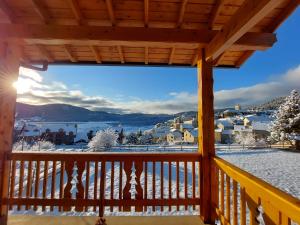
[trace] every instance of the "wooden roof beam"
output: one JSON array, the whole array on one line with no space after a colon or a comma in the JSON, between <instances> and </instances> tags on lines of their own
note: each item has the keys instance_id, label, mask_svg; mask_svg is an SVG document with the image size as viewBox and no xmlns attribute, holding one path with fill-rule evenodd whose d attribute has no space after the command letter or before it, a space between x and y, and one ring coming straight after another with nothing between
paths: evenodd
<instances>
[{"instance_id":1,"label":"wooden roof beam","mask_svg":"<svg viewBox=\"0 0 300 225\"><path fill-rule=\"evenodd\" d=\"M277 0L246 0L242 6L238 10L231 18L228 23L224 25L223 29L216 35L206 48L206 60L211 60L211 61L215 59L228 49L240 38L254 26L273 10L281 1Z\"/></svg>"},{"instance_id":2,"label":"wooden roof beam","mask_svg":"<svg viewBox=\"0 0 300 225\"><path fill-rule=\"evenodd\" d=\"M116 25L116 21L114 12L112 0L105 0L108 12L112 26L115 26Z\"/></svg>"},{"instance_id":3,"label":"wooden roof beam","mask_svg":"<svg viewBox=\"0 0 300 225\"><path fill-rule=\"evenodd\" d=\"M77 60L73 53L71 49L71 46L69 45L65 45L63 46L65 51L69 58L71 62L77 62Z\"/></svg>"},{"instance_id":4,"label":"wooden roof beam","mask_svg":"<svg viewBox=\"0 0 300 225\"><path fill-rule=\"evenodd\" d=\"M177 23L177 27L180 28L182 25L183 21L186 8L186 6L188 2L188 0L182 0L180 11L179 16Z\"/></svg>"},{"instance_id":5,"label":"wooden roof beam","mask_svg":"<svg viewBox=\"0 0 300 225\"><path fill-rule=\"evenodd\" d=\"M209 25L210 29L214 30L212 29L214 29L214 25L218 15L220 14L221 10L225 3L225 0L217 0L217 1L212 10L211 16L209 22L210 20Z\"/></svg>"},{"instance_id":6,"label":"wooden roof beam","mask_svg":"<svg viewBox=\"0 0 300 225\"><path fill-rule=\"evenodd\" d=\"M118 52L120 57L120 61L123 65L125 62L125 60L123 52L122 46L117 46Z\"/></svg>"},{"instance_id":7,"label":"wooden roof beam","mask_svg":"<svg viewBox=\"0 0 300 225\"><path fill-rule=\"evenodd\" d=\"M10 23L14 23L15 17L13 12L6 2L4 1L6 0L0 0L0 8L2 11L6 16Z\"/></svg>"},{"instance_id":8,"label":"wooden roof beam","mask_svg":"<svg viewBox=\"0 0 300 225\"><path fill-rule=\"evenodd\" d=\"M38 49L40 53L49 63L54 62L54 60L52 56L51 55L43 45L37 44L36 46Z\"/></svg>"},{"instance_id":9,"label":"wooden roof beam","mask_svg":"<svg viewBox=\"0 0 300 225\"><path fill-rule=\"evenodd\" d=\"M38 0L32 0L32 2L34 6L34 8L38 14L45 24L48 24L51 17L45 6L43 5L42 1Z\"/></svg>"},{"instance_id":10,"label":"wooden roof beam","mask_svg":"<svg viewBox=\"0 0 300 225\"><path fill-rule=\"evenodd\" d=\"M145 64L148 65L149 61L149 48L147 45L145 48Z\"/></svg>"},{"instance_id":11,"label":"wooden roof beam","mask_svg":"<svg viewBox=\"0 0 300 225\"><path fill-rule=\"evenodd\" d=\"M141 27L137 28L129 27L100 27L78 26L41 25L0 24L0 39L4 41L23 41L28 44L41 44L46 45L51 44L62 45L67 44L78 45L82 44L87 45L94 45L98 46L104 44L114 46L120 45L122 46L143 47L147 46L156 47L185 47L192 48L205 47L213 38L217 33L217 31L203 30L197 30L165 28L145 28ZM246 50L265 49L272 46L276 40L276 35L269 33L247 33L242 37L230 48L238 47L239 48L243 47Z\"/></svg>"},{"instance_id":12,"label":"wooden roof beam","mask_svg":"<svg viewBox=\"0 0 300 225\"><path fill-rule=\"evenodd\" d=\"M77 0L68 0L68 2L76 19L78 24L81 25L79 24L83 24L83 16L81 11Z\"/></svg>"},{"instance_id":13,"label":"wooden roof beam","mask_svg":"<svg viewBox=\"0 0 300 225\"><path fill-rule=\"evenodd\" d=\"M175 52L175 47L172 47L170 53L169 57L169 61L168 64L171 65L172 63Z\"/></svg>"},{"instance_id":14,"label":"wooden roof beam","mask_svg":"<svg viewBox=\"0 0 300 225\"><path fill-rule=\"evenodd\" d=\"M97 63L100 63L98 64L102 63L101 56L99 51L96 46L90 46L91 50L93 53L95 57Z\"/></svg>"},{"instance_id":15,"label":"wooden roof beam","mask_svg":"<svg viewBox=\"0 0 300 225\"><path fill-rule=\"evenodd\" d=\"M149 25L149 0L144 0L144 19L145 27L148 27Z\"/></svg>"}]
</instances>

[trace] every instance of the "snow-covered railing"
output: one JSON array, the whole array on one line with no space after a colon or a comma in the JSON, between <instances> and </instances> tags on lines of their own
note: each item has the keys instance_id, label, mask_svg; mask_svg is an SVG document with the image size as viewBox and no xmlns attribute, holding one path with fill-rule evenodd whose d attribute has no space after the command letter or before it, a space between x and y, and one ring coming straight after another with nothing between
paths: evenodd
<instances>
[{"instance_id":1,"label":"snow-covered railing","mask_svg":"<svg viewBox=\"0 0 300 225\"><path fill-rule=\"evenodd\" d=\"M214 161L214 165L217 169L219 188L218 204L216 210L217 216L221 223L221 224L234 225L240 224L241 225L251 224L267 225L271 224L278 225L285 225L296 224L300 225L300 200L280 190L260 179L244 171L222 159L215 156Z\"/></svg>"},{"instance_id":2,"label":"snow-covered railing","mask_svg":"<svg viewBox=\"0 0 300 225\"><path fill-rule=\"evenodd\" d=\"M148 212L193 211L199 212L200 198L199 194L200 166L200 155L196 153L75 153L29 152L16 152L8 155L8 159L11 160L10 190L8 202L11 210L35 210L62 212L66 211L89 212L99 212L101 217L104 212L144 212Z\"/></svg>"}]
</instances>

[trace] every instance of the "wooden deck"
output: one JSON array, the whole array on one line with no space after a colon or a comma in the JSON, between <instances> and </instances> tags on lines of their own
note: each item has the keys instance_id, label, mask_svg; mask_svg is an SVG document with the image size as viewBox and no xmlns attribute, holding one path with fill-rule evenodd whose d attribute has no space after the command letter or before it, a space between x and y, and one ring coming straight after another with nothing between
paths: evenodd
<instances>
[{"instance_id":1,"label":"wooden deck","mask_svg":"<svg viewBox=\"0 0 300 225\"><path fill-rule=\"evenodd\" d=\"M109 225L154 225L152 224L159 225L204 225L200 220L199 216L115 216L111 217L106 217L107 223ZM18 215L13 216L9 216L8 225L59 225L69 225L73 224L80 225L94 225L98 217L86 216L81 217L69 216L40 216Z\"/></svg>"}]
</instances>

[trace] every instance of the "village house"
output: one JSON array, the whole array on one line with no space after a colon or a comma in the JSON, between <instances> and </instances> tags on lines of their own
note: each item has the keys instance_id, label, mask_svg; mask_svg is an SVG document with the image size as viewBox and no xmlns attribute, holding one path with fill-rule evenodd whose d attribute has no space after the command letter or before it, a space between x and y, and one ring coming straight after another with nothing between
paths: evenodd
<instances>
[{"instance_id":1,"label":"village house","mask_svg":"<svg viewBox=\"0 0 300 225\"><path fill-rule=\"evenodd\" d=\"M182 134L179 130L173 129L172 128L168 134L167 133L166 139L167 137L167 141L169 144L173 144L182 142L183 138L182 140Z\"/></svg>"},{"instance_id":2,"label":"village house","mask_svg":"<svg viewBox=\"0 0 300 225\"><path fill-rule=\"evenodd\" d=\"M221 129L224 130L233 130L234 127L233 122L231 119L227 118L220 118L222 119L218 119L215 123L216 123L216 127Z\"/></svg>"},{"instance_id":3,"label":"village house","mask_svg":"<svg viewBox=\"0 0 300 225\"><path fill-rule=\"evenodd\" d=\"M191 129L193 130L186 129L184 132L184 142L190 144L197 144L198 142L198 129Z\"/></svg>"}]
</instances>

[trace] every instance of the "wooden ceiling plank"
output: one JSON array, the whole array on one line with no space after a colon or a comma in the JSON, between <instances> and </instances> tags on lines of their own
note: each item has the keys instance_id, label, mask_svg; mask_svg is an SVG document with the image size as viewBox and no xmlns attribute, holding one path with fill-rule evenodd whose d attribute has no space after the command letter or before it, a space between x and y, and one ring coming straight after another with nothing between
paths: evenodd
<instances>
[{"instance_id":1,"label":"wooden ceiling plank","mask_svg":"<svg viewBox=\"0 0 300 225\"><path fill-rule=\"evenodd\" d=\"M6 16L10 23L14 23L15 18L14 14L12 10L8 5L5 0L0 0L0 8L2 11Z\"/></svg>"},{"instance_id":2,"label":"wooden ceiling plank","mask_svg":"<svg viewBox=\"0 0 300 225\"><path fill-rule=\"evenodd\" d=\"M117 46L118 52L120 57L120 61L123 65L125 62L125 60L123 52L122 46Z\"/></svg>"},{"instance_id":3,"label":"wooden ceiling plank","mask_svg":"<svg viewBox=\"0 0 300 225\"><path fill-rule=\"evenodd\" d=\"M47 51L43 45L37 44L36 46L38 49L40 53L49 63L54 62L54 60L50 53Z\"/></svg>"},{"instance_id":4,"label":"wooden ceiling plank","mask_svg":"<svg viewBox=\"0 0 300 225\"><path fill-rule=\"evenodd\" d=\"M170 52L169 59L169 60L168 64L171 65L173 61L173 59L175 52L175 47L172 47Z\"/></svg>"},{"instance_id":5,"label":"wooden ceiling plank","mask_svg":"<svg viewBox=\"0 0 300 225\"><path fill-rule=\"evenodd\" d=\"M144 0L144 19L145 27L148 27L149 25L149 0Z\"/></svg>"},{"instance_id":6,"label":"wooden ceiling plank","mask_svg":"<svg viewBox=\"0 0 300 225\"><path fill-rule=\"evenodd\" d=\"M220 13L222 8L225 4L225 0L217 0L217 1L212 10L212 11L209 22L210 23L209 25L210 29L214 30L214 25L217 18Z\"/></svg>"},{"instance_id":7,"label":"wooden ceiling plank","mask_svg":"<svg viewBox=\"0 0 300 225\"><path fill-rule=\"evenodd\" d=\"M196 66L198 60L199 54L200 56L199 52L201 52L201 49L197 48L199 49L195 49L195 51L194 56L192 61L191 66L194 66L192 67Z\"/></svg>"},{"instance_id":8,"label":"wooden ceiling plank","mask_svg":"<svg viewBox=\"0 0 300 225\"><path fill-rule=\"evenodd\" d=\"M216 66L220 65L220 64L223 59L225 55L225 52L221 54L218 58L213 61L213 65Z\"/></svg>"},{"instance_id":9,"label":"wooden ceiling plank","mask_svg":"<svg viewBox=\"0 0 300 225\"><path fill-rule=\"evenodd\" d=\"M82 24L83 24L83 16L77 0L68 0L68 2L76 19L79 25Z\"/></svg>"},{"instance_id":10,"label":"wooden ceiling plank","mask_svg":"<svg viewBox=\"0 0 300 225\"><path fill-rule=\"evenodd\" d=\"M33 4L34 8L38 14L45 24L48 24L51 17L47 9L40 0L31 0Z\"/></svg>"},{"instance_id":11,"label":"wooden ceiling plank","mask_svg":"<svg viewBox=\"0 0 300 225\"><path fill-rule=\"evenodd\" d=\"M127 27L100 27L78 26L43 25L31 25L9 24L0 24L0 39L7 41L23 41L28 44L61 45L67 44L78 45L108 45L113 46L120 45L124 46L141 47L149 46L154 47L161 47L192 48L205 47L213 38L217 33L217 31L203 30L196 30L180 29L180 30L173 28L147 28L141 27L137 28ZM246 50L264 49L272 46L276 40L276 35L271 33L247 33L232 46L242 47Z\"/></svg>"},{"instance_id":12,"label":"wooden ceiling plank","mask_svg":"<svg viewBox=\"0 0 300 225\"><path fill-rule=\"evenodd\" d=\"M69 58L71 62L77 62L78 61L72 52L71 47L70 45L65 45L63 46L65 51Z\"/></svg>"},{"instance_id":13,"label":"wooden ceiling plank","mask_svg":"<svg viewBox=\"0 0 300 225\"><path fill-rule=\"evenodd\" d=\"M180 28L182 25L184 19L185 9L186 11L186 6L188 2L188 0L182 0L181 6L178 19L177 23L177 27Z\"/></svg>"},{"instance_id":14,"label":"wooden ceiling plank","mask_svg":"<svg viewBox=\"0 0 300 225\"><path fill-rule=\"evenodd\" d=\"M149 48L147 45L145 48L145 57L144 61L145 59L145 64L148 65L149 61Z\"/></svg>"},{"instance_id":15,"label":"wooden ceiling plank","mask_svg":"<svg viewBox=\"0 0 300 225\"><path fill-rule=\"evenodd\" d=\"M108 12L112 26L115 26L116 25L116 21L114 12L112 0L105 0Z\"/></svg>"},{"instance_id":16,"label":"wooden ceiling plank","mask_svg":"<svg viewBox=\"0 0 300 225\"><path fill-rule=\"evenodd\" d=\"M91 50L93 53L95 57L97 63L100 63L98 64L102 63L101 56L99 51L96 46L90 46Z\"/></svg>"},{"instance_id":17,"label":"wooden ceiling plank","mask_svg":"<svg viewBox=\"0 0 300 225\"><path fill-rule=\"evenodd\" d=\"M228 23L224 25L223 29L216 35L206 48L206 60L211 60L211 61L215 59L225 51L229 48L240 38L276 7L281 1L277 0L246 0L244 3L231 18Z\"/></svg>"},{"instance_id":18,"label":"wooden ceiling plank","mask_svg":"<svg viewBox=\"0 0 300 225\"><path fill-rule=\"evenodd\" d=\"M235 64L236 67L240 67L254 52L255 51L246 51Z\"/></svg>"}]
</instances>

